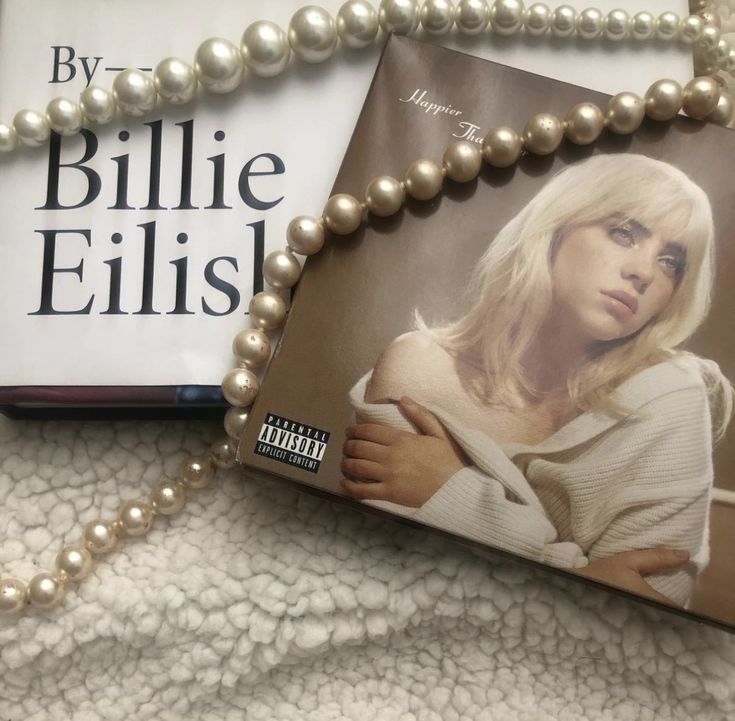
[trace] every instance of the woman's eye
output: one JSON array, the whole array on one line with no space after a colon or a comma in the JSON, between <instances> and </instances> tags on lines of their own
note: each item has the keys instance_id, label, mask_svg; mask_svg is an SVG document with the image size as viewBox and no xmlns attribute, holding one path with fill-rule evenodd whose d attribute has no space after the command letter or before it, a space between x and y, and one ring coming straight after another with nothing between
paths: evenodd
<instances>
[{"instance_id":1,"label":"woman's eye","mask_svg":"<svg viewBox=\"0 0 735 721\"><path fill-rule=\"evenodd\" d=\"M672 275L676 276L682 273L684 266L684 262L681 257L674 255L665 255L659 257L659 261L666 271Z\"/></svg>"},{"instance_id":2,"label":"woman's eye","mask_svg":"<svg viewBox=\"0 0 735 721\"><path fill-rule=\"evenodd\" d=\"M608 232L611 238L612 238L617 242L624 245L634 245L636 241L635 232L629 226L621 225L617 225L609 228Z\"/></svg>"}]
</instances>

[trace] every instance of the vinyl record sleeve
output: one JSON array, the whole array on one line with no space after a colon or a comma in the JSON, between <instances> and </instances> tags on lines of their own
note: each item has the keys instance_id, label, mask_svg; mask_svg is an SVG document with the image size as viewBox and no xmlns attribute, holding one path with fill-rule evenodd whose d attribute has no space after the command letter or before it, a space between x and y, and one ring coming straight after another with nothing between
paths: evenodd
<instances>
[{"instance_id":1,"label":"vinyl record sleeve","mask_svg":"<svg viewBox=\"0 0 735 721\"><path fill-rule=\"evenodd\" d=\"M596 144L581 147L564 140L556 154L543 157L524 154L518 164L505 170L484 166L477 181L461 184L446 180L441 194L429 201L407 200L400 212L386 218L371 217L354 235L328 237L324 250L308 259L282 336L250 415L239 449L240 462L366 509L432 528L478 548L488 547L567 573L575 570L550 551L546 556L514 542L488 542L461 514L474 512L471 498L445 514L433 501L448 483L421 508L381 501L358 502L345 497L340 485L345 428L356 423L356 394L363 395L365 379L397 337L417 337L417 315L431 328L462 318L473 301L470 278L492 241L560 171L603 157L658 159L706 193L714 217L716 269L711 306L702 323L679 347L717 363L726 378L735 379L735 337L732 332L734 246L732 179L735 139L732 131L680 116L667 125L646 120L633 137L604 131ZM681 596L664 607L733 629L735 622L735 577L732 566L735 484L735 451L732 428L712 451L709 413L677 430L655 411L663 427L642 462L641 483L632 471L629 506L610 499L612 490L625 478L624 467L594 489L600 499L597 506L560 498L561 516L541 487L548 479L531 474L529 458L518 450L519 444L494 442L481 418L471 430L504 456L496 465L499 474L489 481L508 507L536 508L543 523L552 523L551 547L572 543L586 561L604 555L606 529L620 537L608 549L638 550L665 545L690 549L693 560L680 569L691 581ZM380 174L402 179L409 164L421 157L440 164L445 146L459 137L479 145L489 129L502 125L521 130L530 116L543 111L563 117L578 102L591 102L605 109L609 96L405 38L393 36L386 47L332 191L363 198L367 182ZM570 449L560 442L589 420L591 427L583 443L604 445L608 428L617 427L613 412L580 415L530 443L536 461ZM676 274L669 299L648 322L651 326L684 291L698 251L664 240L655 252L653 270ZM683 375L667 385L651 363L633 378L642 403L661 403L660 397L679 399ZM653 458L668 454L672 481L653 495L639 494L649 468L661 472ZM429 358L423 380L427 405L436 410L441 388L451 384ZM609 318L630 320L629 296L605 300ZM682 539L667 524L687 507L697 518ZM577 538L573 516L586 508L582 523L598 527L594 540ZM600 469L622 462L614 448L608 454L590 457ZM628 539L615 524L630 517L634 505L639 516ZM484 463L481 488L487 479L488 461L472 457L466 437L459 441L475 465ZM615 248L622 248L621 230L607 225ZM648 301L646 284L636 287L643 313ZM635 589L609 583L610 587L643 598ZM593 277L593 268L578 268L577 278ZM416 366L422 374L420 346L413 346ZM398 393L383 405L396 414ZM435 512L430 523L423 510L433 503ZM563 249L571 236L567 229L557 248ZM686 448L702 461L692 466ZM578 191L592 194L596 181ZM627 384L615 389L625 401ZM621 427L634 423L633 414L621 421ZM505 481L516 473L520 486ZM545 261L553 269L561 256ZM407 387L416 388L415 379L406 378ZM462 415L461 402L451 413ZM658 588L672 588L664 578Z\"/></svg>"}]
</instances>

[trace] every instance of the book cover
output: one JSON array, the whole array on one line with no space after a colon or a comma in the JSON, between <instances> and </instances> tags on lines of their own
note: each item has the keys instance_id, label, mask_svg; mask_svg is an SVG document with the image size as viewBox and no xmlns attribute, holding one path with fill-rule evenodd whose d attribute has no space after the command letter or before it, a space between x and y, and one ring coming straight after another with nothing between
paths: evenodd
<instances>
[{"instance_id":1,"label":"book cover","mask_svg":"<svg viewBox=\"0 0 735 721\"><path fill-rule=\"evenodd\" d=\"M733 628L735 581L731 565L735 450L731 430L722 437L735 365L731 318L734 305L731 183L735 138L731 131L679 116L670 125L646 121L632 137L605 132L593 146L576 146L566 140L552 157L525 155L511 169L484 167L478 179L465 185L446 181L442 192L431 201L407 200L401 211L387 218L372 218L351 236L330 238L324 250L307 261L284 332L250 416L238 453L243 463L353 504L443 532L478 548L490 548L664 604L668 608ZM445 146L457 137L480 144L489 129L502 125L521 130L530 116L542 111L562 116L583 100L606 108L609 96L405 38L390 39L332 191L362 196L369 180L382 174L401 179L410 163L422 157L440 164ZM661 548L684 550L690 559L654 571L639 563L640 553ZM611 559L639 564L625 580L606 572ZM406 395L431 415L423 416L400 400Z\"/></svg>"}]
</instances>

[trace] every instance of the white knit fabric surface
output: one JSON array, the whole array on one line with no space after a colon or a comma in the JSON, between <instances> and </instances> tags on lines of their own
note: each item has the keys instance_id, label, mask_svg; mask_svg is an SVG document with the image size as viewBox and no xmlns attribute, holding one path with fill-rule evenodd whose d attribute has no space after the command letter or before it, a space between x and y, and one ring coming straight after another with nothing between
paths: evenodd
<instances>
[{"instance_id":1,"label":"white knit fabric surface","mask_svg":"<svg viewBox=\"0 0 735 721\"><path fill-rule=\"evenodd\" d=\"M128 541L96 566L92 576L69 592L62 607L50 612L29 611L18 619L0 619L0 717L1 721L171 719L458 721L468 719L630 719L731 719L735 717L735 636L660 612L595 589L499 559L486 560L449 541L307 495L281 483L256 481L232 470L211 489L192 496L184 511L169 521L160 518L148 538ZM82 525L97 516L113 517L122 499L140 497L164 473L173 474L186 451L200 452L218 429L195 423L30 423L0 419L2 470L0 477L0 573L28 579L37 567L50 568L62 543L77 541Z\"/></svg>"}]
</instances>

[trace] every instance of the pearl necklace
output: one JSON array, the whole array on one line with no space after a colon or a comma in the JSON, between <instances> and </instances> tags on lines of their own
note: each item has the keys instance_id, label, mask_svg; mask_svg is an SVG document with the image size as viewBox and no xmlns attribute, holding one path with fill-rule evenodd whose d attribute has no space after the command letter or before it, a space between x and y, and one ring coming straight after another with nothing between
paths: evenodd
<instances>
[{"instance_id":1,"label":"pearl necklace","mask_svg":"<svg viewBox=\"0 0 735 721\"><path fill-rule=\"evenodd\" d=\"M129 116L141 116L153 110L159 98L174 105L191 101L199 84L214 93L227 93L239 86L248 71L262 77L274 77L287 67L292 52L303 61L319 64L331 56L339 41L351 49L363 48L373 43L381 27L385 33L411 34L421 25L429 35L446 35L455 24L461 34L476 35L490 28L499 35L512 35L522 31L534 36L550 33L558 37L622 39L679 41L695 47L703 74L682 87L674 80L655 81L642 98L628 91L613 96L604 110L589 102L572 107L564 120L545 112L531 117L521 134L508 127L491 128L480 148L464 139L452 143L444 152L441 165L424 158L411 163L402 180L387 176L376 177L366 185L364 201L343 193L329 197L321 217L298 216L287 225L287 248L269 253L263 264L263 277L275 291L262 291L253 297L248 308L253 326L237 334L232 345L238 366L224 375L222 393L231 406L223 420L227 436L213 443L206 455L186 458L174 479L162 480L153 487L147 501L126 501L115 520L96 519L85 526L80 544L65 546L56 558L56 572L38 572L27 585L15 578L0 579L0 614L17 613L28 603L45 610L60 604L69 583L80 581L92 571L93 559L114 549L120 536L141 537L150 530L156 515L169 516L183 509L187 492L210 486L218 468L233 468L237 444L260 386L255 370L264 365L272 353L266 332L281 327L287 314L286 303L277 291L292 288L299 280L302 266L295 255L312 256L324 246L326 230L337 236L355 233L369 213L384 218L400 210L407 195L419 201L430 200L441 191L445 177L462 184L477 178L484 163L500 169L516 164L522 153L552 155L564 138L577 145L593 144L604 130L619 134L635 133L645 116L659 122L671 121L682 109L691 117L728 125L735 111L733 100L711 75L719 69L735 71L735 52L721 36L712 14L691 15L683 19L668 11L656 17L645 11L631 17L621 9L605 14L591 7L579 13L566 4L553 9L539 2L526 9L520 0L461 0L455 8L450 0L427 0L420 9L416 0L383 0L378 11L366 0L349 0L340 8L335 21L325 10L311 5L300 9L292 17L287 34L271 21L256 21L244 31L240 48L221 38L209 38L197 48L193 66L175 58L166 58L155 68L153 80L134 68L120 72L114 80L112 91L90 85L76 102L62 97L50 101L44 114L27 109L17 112L11 125L0 124L0 152L12 152L18 145L37 146L47 142L51 130L63 135L75 134L85 122L108 123L118 110Z\"/></svg>"}]
</instances>

